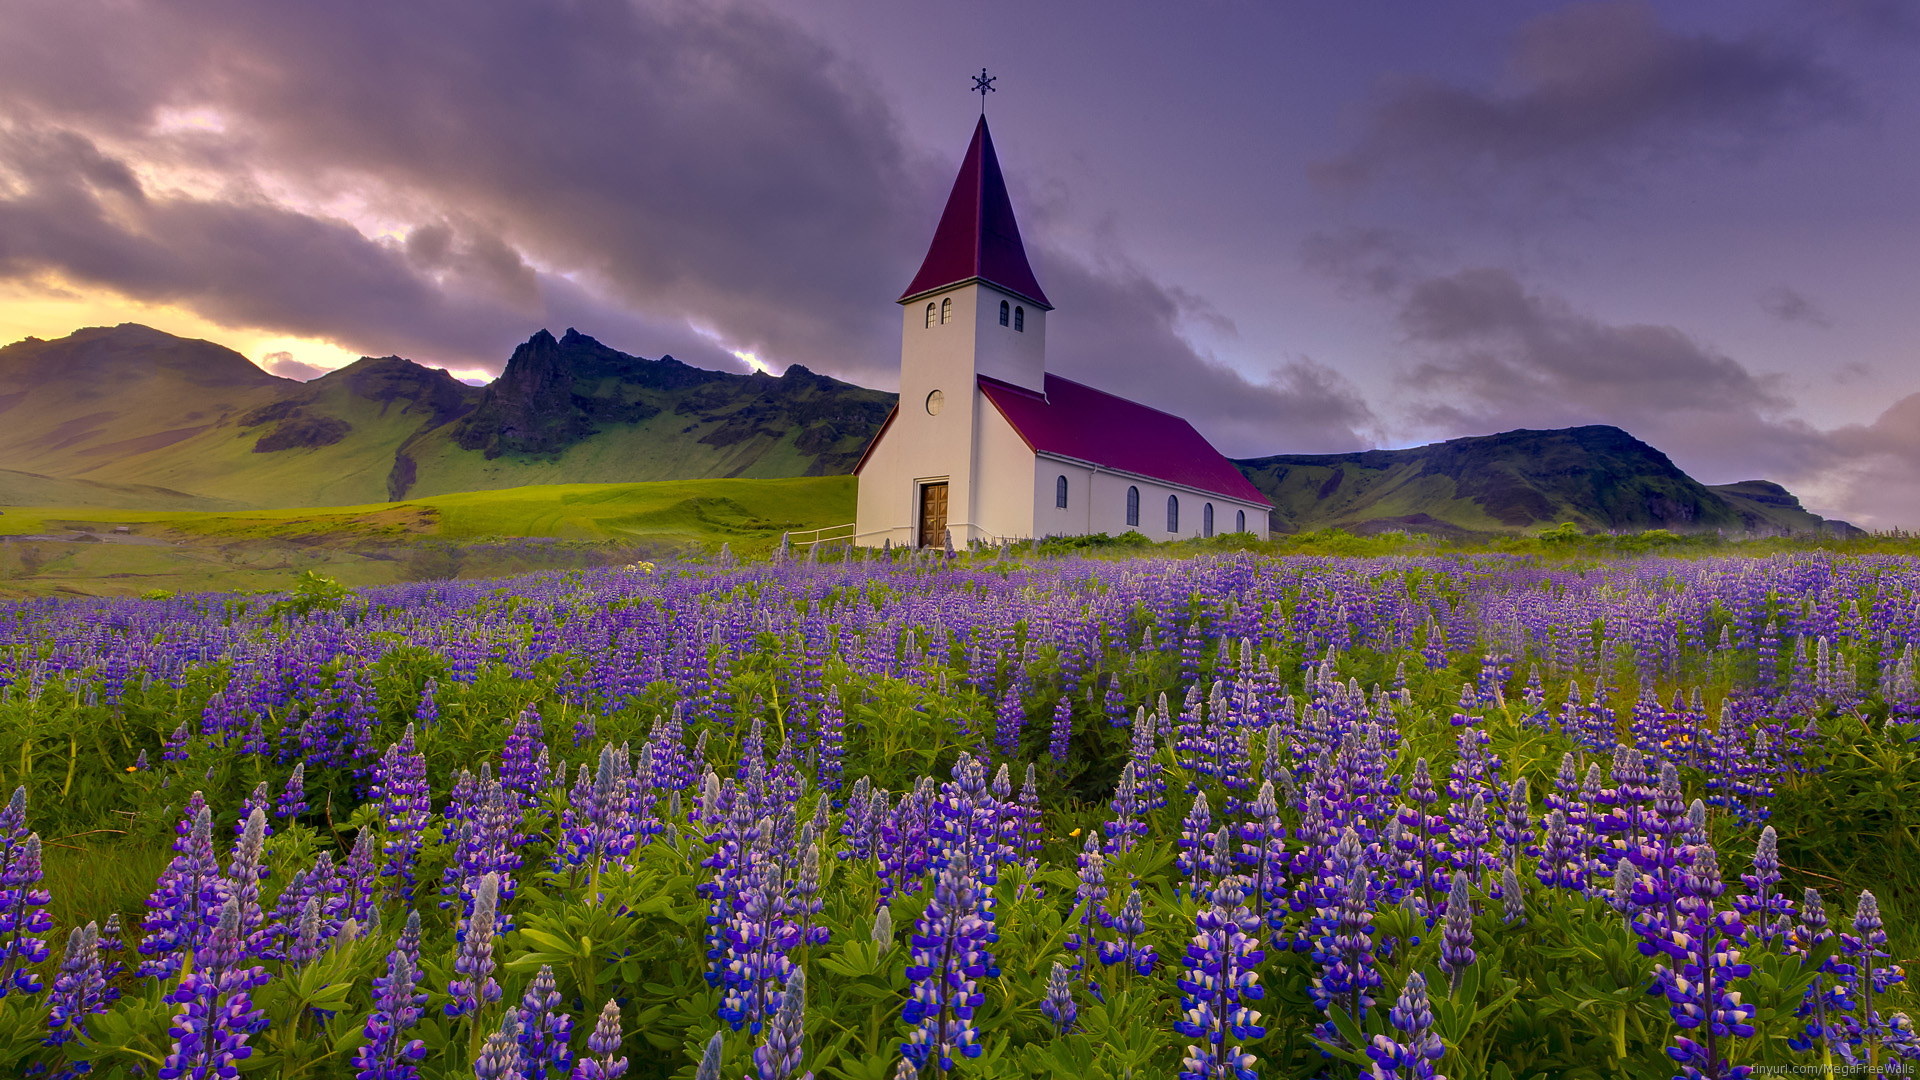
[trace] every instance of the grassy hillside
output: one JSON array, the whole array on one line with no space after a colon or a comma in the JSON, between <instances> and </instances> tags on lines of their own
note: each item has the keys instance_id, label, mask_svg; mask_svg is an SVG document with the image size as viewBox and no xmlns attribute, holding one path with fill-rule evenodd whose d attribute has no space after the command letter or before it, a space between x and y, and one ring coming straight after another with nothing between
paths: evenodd
<instances>
[{"instance_id":1,"label":"grassy hillside","mask_svg":"<svg viewBox=\"0 0 1920 1080\"><path fill-rule=\"evenodd\" d=\"M819 476L847 472L891 406L894 397L792 367L780 377L701 370L668 357L655 360L625 354L571 330L559 339L543 330L514 351L500 379L481 389L399 357L367 358L305 384L269 375L232 350L127 324L82 330L57 341L26 340L0 351L0 505L93 505L145 509L359 505L453 492L559 483L605 483L726 477Z\"/></svg>"},{"instance_id":2,"label":"grassy hillside","mask_svg":"<svg viewBox=\"0 0 1920 1080\"><path fill-rule=\"evenodd\" d=\"M1275 503L1274 526L1285 533L1337 528L1358 532L1411 531L1446 536L1513 533L1566 522L1594 531L1667 530L1795 533L1852 528L1811 514L1780 486L1759 480L1711 488L1689 477L1661 452L1617 428L1595 425L1561 430L1517 430L1489 436L1456 439L1417 448L1330 455L1282 455L1238 461L1239 468Z\"/></svg>"},{"instance_id":3,"label":"grassy hillside","mask_svg":"<svg viewBox=\"0 0 1920 1080\"><path fill-rule=\"evenodd\" d=\"M404 502L318 508L208 511L132 510L84 506L9 508L0 521L0 597L60 594L135 595L155 589L174 591L285 588L300 571L316 569L351 585L367 585L429 578L486 576L547 567L624 562L647 556L715 550L724 542L743 555L766 551L787 531L810 530L852 521L855 485L850 476L768 480L738 479L647 483L547 485L424 497Z\"/></svg>"}]
</instances>

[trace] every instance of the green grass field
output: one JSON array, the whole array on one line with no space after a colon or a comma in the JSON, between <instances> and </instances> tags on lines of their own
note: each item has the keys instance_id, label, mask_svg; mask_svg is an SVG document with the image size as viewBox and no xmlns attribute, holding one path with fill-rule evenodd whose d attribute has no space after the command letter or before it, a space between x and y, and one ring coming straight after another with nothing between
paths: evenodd
<instances>
[{"instance_id":1,"label":"green grass field","mask_svg":"<svg viewBox=\"0 0 1920 1080\"><path fill-rule=\"evenodd\" d=\"M128 510L85 506L0 508L0 537L93 535L98 541L11 539L0 545L0 596L67 595L137 595L150 591L252 590L284 588L302 570L317 570L353 587L451 576L482 576L668 554L716 550L723 542L744 555L768 550L786 531L805 531L852 521L856 483L851 476L783 479L718 479L640 483L545 485L424 497L403 502L338 507L231 511Z\"/></svg>"}]
</instances>

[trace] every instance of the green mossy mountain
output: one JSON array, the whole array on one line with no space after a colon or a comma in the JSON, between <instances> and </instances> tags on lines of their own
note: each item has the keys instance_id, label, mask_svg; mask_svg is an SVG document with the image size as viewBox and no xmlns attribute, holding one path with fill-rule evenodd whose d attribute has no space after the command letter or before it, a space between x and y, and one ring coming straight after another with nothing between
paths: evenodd
<instances>
[{"instance_id":1,"label":"green mossy mountain","mask_svg":"<svg viewBox=\"0 0 1920 1080\"><path fill-rule=\"evenodd\" d=\"M531 484L837 475L847 473L891 406L895 396L827 378L796 364L779 377L713 371L621 353L571 329L558 339L544 329L514 351L500 377L482 389L400 357L366 358L305 383L270 375L230 348L133 324L85 329L53 342L30 338L0 349L0 504L113 506L153 509L348 505Z\"/></svg>"},{"instance_id":2,"label":"green mossy mountain","mask_svg":"<svg viewBox=\"0 0 1920 1080\"><path fill-rule=\"evenodd\" d=\"M397 356L366 358L305 383L273 376L224 346L127 324L83 329L57 341L25 340L0 348L0 505L185 510L355 505L544 484L845 475L883 422L896 397L791 366L780 376L715 371L622 353L570 328L558 338L543 329L514 350L499 378L482 388ZM1273 528L1284 533L1336 527L1361 532L1398 530L1453 535L1515 533L1568 522L1596 531L1670 530L1781 534L1852 530L1804 510L1791 492L1764 480L1709 487L1686 475L1662 453L1615 427L1591 426L1457 439L1424 447L1331 455L1276 455L1235 463L1275 504Z\"/></svg>"},{"instance_id":3,"label":"green mossy mountain","mask_svg":"<svg viewBox=\"0 0 1920 1080\"><path fill-rule=\"evenodd\" d=\"M1858 531L1844 522L1829 521L1806 511L1784 487L1763 480L1708 487L1684 473L1663 453L1615 426L1594 425L1558 430L1516 430L1493 435L1455 439L1416 448L1327 455L1279 455L1236 461L1243 473L1275 503L1273 526L1284 533L1336 527L1360 533L1396 530L1458 536L1522 532L1567 521L1592 531L1625 532L1648 530L1774 534Z\"/></svg>"}]
</instances>

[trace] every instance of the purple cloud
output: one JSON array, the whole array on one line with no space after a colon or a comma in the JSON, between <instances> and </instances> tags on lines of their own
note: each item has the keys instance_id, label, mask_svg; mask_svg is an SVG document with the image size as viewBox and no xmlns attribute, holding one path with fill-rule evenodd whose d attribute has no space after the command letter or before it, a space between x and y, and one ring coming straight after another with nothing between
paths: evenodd
<instances>
[{"instance_id":1,"label":"purple cloud","mask_svg":"<svg viewBox=\"0 0 1920 1080\"><path fill-rule=\"evenodd\" d=\"M1782 322L1807 324L1821 328L1832 328L1832 321L1822 308L1804 294L1785 286L1779 286L1761 293L1757 300L1764 312Z\"/></svg>"},{"instance_id":2,"label":"purple cloud","mask_svg":"<svg viewBox=\"0 0 1920 1080\"><path fill-rule=\"evenodd\" d=\"M303 382L309 381L326 373L328 369L296 360L290 352L284 351L268 352L258 363L261 368L271 374Z\"/></svg>"},{"instance_id":3,"label":"purple cloud","mask_svg":"<svg viewBox=\"0 0 1920 1080\"><path fill-rule=\"evenodd\" d=\"M0 279L55 276L153 302L181 304L216 322L332 340L371 355L398 353L453 368L493 370L536 327L576 326L624 350L738 369L733 350L885 386L896 374L898 318L888 302L912 273L951 178L952 159L925 159L871 83L777 11L741 5L343 0L322 6L144 0L20 0L0 28ZM1366 409L1332 374L1301 361L1277 364L1271 379L1248 380L1198 354L1177 331L1187 300L1141 274L1109 275L1054 249L1039 234L1029 238L1041 277L1063 287L1061 369L1109 386L1108 369L1132 392L1263 452L1289 436L1278 426L1252 446L1262 416L1300 423L1309 438L1350 446ZM1067 323L1089 329L1077 345Z\"/></svg>"},{"instance_id":4,"label":"purple cloud","mask_svg":"<svg viewBox=\"0 0 1920 1080\"><path fill-rule=\"evenodd\" d=\"M1849 111L1854 97L1846 77L1812 53L1808 40L1757 34L1737 39L1686 33L1661 24L1652 5L1641 0L1604 0L1570 5L1539 16L1518 31L1509 49L1507 75L1499 89L1466 88L1420 75L1384 82L1360 114L1360 132L1347 150L1310 166L1311 176L1325 188L1350 192L1389 178L1427 183L1438 177L1498 181L1516 167L1564 184L1582 174L1636 160L1703 151L1744 154L1780 135Z\"/></svg>"}]
</instances>

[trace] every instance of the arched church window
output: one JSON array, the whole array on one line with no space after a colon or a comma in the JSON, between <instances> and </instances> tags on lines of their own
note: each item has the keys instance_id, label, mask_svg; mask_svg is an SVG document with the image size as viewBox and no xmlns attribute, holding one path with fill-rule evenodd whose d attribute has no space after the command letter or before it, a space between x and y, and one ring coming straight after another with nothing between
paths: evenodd
<instances>
[{"instance_id":1,"label":"arched church window","mask_svg":"<svg viewBox=\"0 0 1920 1080\"><path fill-rule=\"evenodd\" d=\"M1015 306L1013 314L1013 328L1018 332L1024 332L1024 308L1020 306Z\"/></svg>"},{"instance_id":2,"label":"arched church window","mask_svg":"<svg viewBox=\"0 0 1920 1080\"><path fill-rule=\"evenodd\" d=\"M940 303L940 314L939 321L943 324L947 323L950 319L952 310L952 302L951 298L945 298Z\"/></svg>"},{"instance_id":3,"label":"arched church window","mask_svg":"<svg viewBox=\"0 0 1920 1080\"><path fill-rule=\"evenodd\" d=\"M936 311L936 304L930 301L925 308L925 325L928 329L935 325Z\"/></svg>"},{"instance_id":4,"label":"arched church window","mask_svg":"<svg viewBox=\"0 0 1920 1080\"><path fill-rule=\"evenodd\" d=\"M1140 523L1140 494L1137 486L1130 486L1127 491L1126 500L1126 525L1134 527L1138 527Z\"/></svg>"},{"instance_id":5,"label":"arched church window","mask_svg":"<svg viewBox=\"0 0 1920 1080\"><path fill-rule=\"evenodd\" d=\"M1179 506L1177 496L1169 494L1167 502L1167 532L1175 534L1179 533Z\"/></svg>"},{"instance_id":6,"label":"arched church window","mask_svg":"<svg viewBox=\"0 0 1920 1080\"><path fill-rule=\"evenodd\" d=\"M1214 505L1206 502L1203 506L1202 521L1202 528L1203 536L1209 538L1214 535Z\"/></svg>"},{"instance_id":7,"label":"arched church window","mask_svg":"<svg viewBox=\"0 0 1920 1080\"><path fill-rule=\"evenodd\" d=\"M1057 477L1055 488L1056 507L1065 509L1068 505L1068 495L1069 485L1067 476L1061 475Z\"/></svg>"},{"instance_id":8,"label":"arched church window","mask_svg":"<svg viewBox=\"0 0 1920 1080\"><path fill-rule=\"evenodd\" d=\"M999 305L999 325L1004 326L1008 326L1010 321L1010 305L1008 301L1002 300Z\"/></svg>"},{"instance_id":9,"label":"arched church window","mask_svg":"<svg viewBox=\"0 0 1920 1080\"><path fill-rule=\"evenodd\" d=\"M1236 511L1236 532L1246 532L1246 515L1244 510Z\"/></svg>"}]
</instances>

